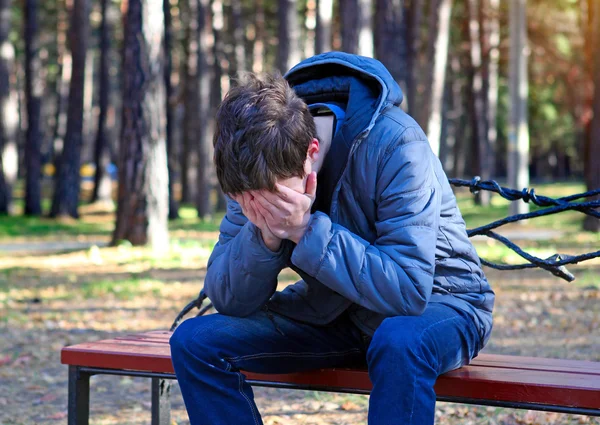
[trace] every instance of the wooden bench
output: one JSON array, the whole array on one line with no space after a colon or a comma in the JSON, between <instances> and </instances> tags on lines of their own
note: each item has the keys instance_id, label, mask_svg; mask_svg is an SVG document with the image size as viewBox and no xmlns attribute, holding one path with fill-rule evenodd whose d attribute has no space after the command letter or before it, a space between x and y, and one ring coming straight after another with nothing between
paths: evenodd
<instances>
[{"instance_id":1,"label":"wooden bench","mask_svg":"<svg viewBox=\"0 0 600 425\"><path fill-rule=\"evenodd\" d=\"M480 354L470 365L440 376L435 386L438 401L443 401L588 415L600 417L600 362L579 361L489 354ZM153 331L62 348L61 363L69 365L68 425L89 424L89 379L91 375L105 374L152 378L152 425L170 425L169 379L175 379L168 341L171 333L166 331ZM372 387L367 370L325 369L300 373L269 375L244 372L249 382L257 386L365 394L369 394Z\"/></svg>"}]
</instances>

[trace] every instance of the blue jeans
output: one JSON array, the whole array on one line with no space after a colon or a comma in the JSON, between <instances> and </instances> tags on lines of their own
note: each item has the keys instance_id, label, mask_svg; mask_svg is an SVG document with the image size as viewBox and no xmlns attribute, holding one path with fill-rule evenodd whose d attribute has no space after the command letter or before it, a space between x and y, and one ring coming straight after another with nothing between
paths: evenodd
<instances>
[{"instance_id":1,"label":"blue jeans","mask_svg":"<svg viewBox=\"0 0 600 425\"><path fill-rule=\"evenodd\" d=\"M263 373L283 373L322 368L368 366L370 378L373 384L369 407L369 425L414 425L433 424L436 398L433 387L438 375L466 364L476 355L480 347L480 339L472 319L465 314L444 305L431 303L421 316L398 316L385 319L372 338L366 336L351 322L345 314L327 326L317 326L301 323L267 311L261 311L243 319L217 314L188 319L179 326L170 340L173 364L189 416L192 425L261 425L262 421L253 399L253 390L239 370Z\"/></svg>"}]
</instances>

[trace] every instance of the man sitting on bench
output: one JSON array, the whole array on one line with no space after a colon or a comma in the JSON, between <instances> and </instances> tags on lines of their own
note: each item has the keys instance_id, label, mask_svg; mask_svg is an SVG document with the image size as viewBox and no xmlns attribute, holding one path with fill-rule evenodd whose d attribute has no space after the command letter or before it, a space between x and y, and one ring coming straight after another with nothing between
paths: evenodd
<instances>
[{"instance_id":1,"label":"man sitting on bench","mask_svg":"<svg viewBox=\"0 0 600 425\"><path fill-rule=\"evenodd\" d=\"M494 295L482 271L446 177L420 126L401 109L402 92L387 70L375 59L334 52L311 57L297 65L284 78L248 76L229 92L217 111L214 144L217 173L221 188L230 198L218 241L209 260L204 289L219 313L186 320L177 328L170 341L174 367L192 425L262 424L251 390L240 370L263 373L282 373L322 368L367 366L373 386L368 415L370 425L433 424L436 398L433 387L438 375L468 363L486 343L491 332ZM287 266L296 271L303 280L276 293L278 273Z\"/></svg>"}]
</instances>

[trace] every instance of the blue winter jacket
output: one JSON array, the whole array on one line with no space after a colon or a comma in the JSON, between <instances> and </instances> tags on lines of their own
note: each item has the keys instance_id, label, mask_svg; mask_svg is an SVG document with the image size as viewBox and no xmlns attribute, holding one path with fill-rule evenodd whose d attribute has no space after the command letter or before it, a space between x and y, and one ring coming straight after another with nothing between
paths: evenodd
<instances>
[{"instance_id":1,"label":"blue winter jacket","mask_svg":"<svg viewBox=\"0 0 600 425\"><path fill-rule=\"evenodd\" d=\"M466 234L465 224L446 176L423 131L399 106L403 98L400 88L382 64L374 59L337 52L330 52L307 59L290 70L285 77L297 93L309 104L324 101L335 101L346 104L346 117L337 135L336 154L347 157L334 190L328 215L318 211L313 214L306 233L297 245L285 240L279 252L272 252L264 244L257 228L245 218L236 202L229 200L227 212L220 226L220 237L209 260L204 290L220 313L235 316L247 316L262 308L267 308L297 320L315 324L327 324L347 310L352 321L364 332L372 335L383 319L390 316L422 314L429 303L443 303L466 313L473 318L479 330L482 347L490 336L494 295L482 271L478 257ZM280 292L276 292L278 273L288 265L303 278Z\"/></svg>"}]
</instances>

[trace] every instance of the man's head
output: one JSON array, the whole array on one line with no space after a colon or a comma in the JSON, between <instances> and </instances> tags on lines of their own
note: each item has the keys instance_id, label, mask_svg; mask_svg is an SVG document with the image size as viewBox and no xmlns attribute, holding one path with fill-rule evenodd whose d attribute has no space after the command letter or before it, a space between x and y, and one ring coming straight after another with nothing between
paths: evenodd
<instances>
[{"instance_id":1,"label":"man's head","mask_svg":"<svg viewBox=\"0 0 600 425\"><path fill-rule=\"evenodd\" d=\"M249 73L238 85L230 90L218 109L216 116L216 127L214 137L214 158L219 182L224 193L235 195L252 190L262 190L275 191L275 183L297 178L303 178L310 170L307 160L318 146L315 123L304 101L298 97L282 76L271 76L257 77Z\"/></svg>"}]
</instances>

